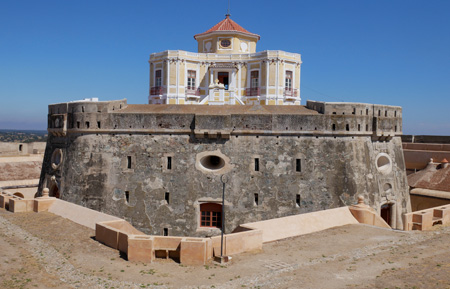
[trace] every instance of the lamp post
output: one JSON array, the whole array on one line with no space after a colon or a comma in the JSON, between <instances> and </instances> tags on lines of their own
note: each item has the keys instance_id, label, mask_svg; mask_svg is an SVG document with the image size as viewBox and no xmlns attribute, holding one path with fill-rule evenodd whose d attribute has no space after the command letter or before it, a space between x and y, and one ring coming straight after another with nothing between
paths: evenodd
<instances>
[{"instance_id":1,"label":"lamp post","mask_svg":"<svg viewBox=\"0 0 450 289\"><path fill-rule=\"evenodd\" d=\"M225 198L225 186L229 179L227 175L222 175L221 177L221 181L223 185L222 198L222 207L221 226L221 250L220 263L223 263L228 261L228 257L226 255L224 258L223 253L223 241L225 226L225 202L224 204Z\"/></svg>"}]
</instances>

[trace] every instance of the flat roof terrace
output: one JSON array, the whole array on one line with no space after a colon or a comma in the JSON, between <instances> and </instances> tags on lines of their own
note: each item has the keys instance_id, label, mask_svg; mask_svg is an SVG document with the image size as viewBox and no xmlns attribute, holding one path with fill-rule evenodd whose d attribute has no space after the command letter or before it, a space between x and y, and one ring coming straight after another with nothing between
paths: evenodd
<instances>
[{"instance_id":1,"label":"flat roof terrace","mask_svg":"<svg viewBox=\"0 0 450 289\"><path fill-rule=\"evenodd\" d=\"M257 105L253 106L243 105L240 106L236 105L222 105L218 106L206 105L162 105L140 104L129 104L122 109L113 111L112 113L146 113L153 114L151 113L164 114L192 114L215 115L247 114L271 114L294 115L317 115L319 114L316 110L309 109L304 106L265 106Z\"/></svg>"}]
</instances>

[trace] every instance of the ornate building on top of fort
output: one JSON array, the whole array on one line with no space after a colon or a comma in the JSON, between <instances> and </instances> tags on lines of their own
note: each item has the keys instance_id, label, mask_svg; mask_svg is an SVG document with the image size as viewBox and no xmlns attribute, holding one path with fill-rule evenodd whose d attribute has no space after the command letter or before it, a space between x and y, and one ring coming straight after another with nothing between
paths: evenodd
<instances>
[{"instance_id":1,"label":"ornate building on top of fort","mask_svg":"<svg viewBox=\"0 0 450 289\"><path fill-rule=\"evenodd\" d=\"M256 46L260 36L248 31L231 19L227 13L226 18L205 32L193 36L198 41L198 52L194 53L178 50L170 50L150 55L150 81L149 104L205 104L214 105L233 104L290 105L300 105L300 76L301 58L300 54L284 52L279 50L256 52Z\"/></svg>"}]
</instances>

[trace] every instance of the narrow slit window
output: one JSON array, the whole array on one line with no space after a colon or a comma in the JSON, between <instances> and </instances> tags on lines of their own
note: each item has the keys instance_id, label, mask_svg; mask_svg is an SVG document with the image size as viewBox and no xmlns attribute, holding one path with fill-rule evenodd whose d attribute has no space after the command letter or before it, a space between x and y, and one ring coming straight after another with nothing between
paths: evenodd
<instances>
[{"instance_id":1,"label":"narrow slit window","mask_svg":"<svg viewBox=\"0 0 450 289\"><path fill-rule=\"evenodd\" d=\"M167 169L170 170L172 169L172 158L173 157L169 156L167 158Z\"/></svg>"},{"instance_id":2,"label":"narrow slit window","mask_svg":"<svg viewBox=\"0 0 450 289\"><path fill-rule=\"evenodd\" d=\"M346 124L346 131L349 131L350 129L349 124Z\"/></svg>"},{"instance_id":3,"label":"narrow slit window","mask_svg":"<svg viewBox=\"0 0 450 289\"><path fill-rule=\"evenodd\" d=\"M165 192L165 200L167 203L168 205L170 202L170 193L169 192Z\"/></svg>"},{"instance_id":4,"label":"narrow slit window","mask_svg":"<svg viewBox=\"0 0 450 289\"><path fill-rule=\"evenodd\" d=\"M385 117L389 116L388 115L388 111L385 111Z\"/></svg>"},{"instance_id":5,"label":"narrow slit window","mask_svg":"<svg viewBox=\"0 0 450 289\"><path fill-rule=\"evenodd\" d=\"M168 228L163 228L163 236L168 236L169 235Z\"/></svg>"},{"instance_id":6,"label":"narrow slit window","mask_svg":"<svg viewBox=\"0 0 450 289\"><path fill-rule=\"evenodd\" d=\"M362 130L361 129L361 125L359 123L358 125L358 131Z\"/></svg>"},{"instance_id":7,"label":"narrow slit window","mask_svg":"<svg viewBox=\"0 0 450 289\"><path fill-rule=\"evenodd\" d=\"M77 121L77 126L78 130L80 127L80 123L81 122Z\"/></svg>"},{"instance_id":8,"label":"narrow slit window","mask_svg":"<svg viewBox=\"0 0 450 289\"><path fill-rule=\"evenodd\" d=\"M366 131L369 131L369 127L367 123L366 126Z\"/></svg>"},{"instance_id":9,"label":"narrow slit window","mask_svg":"<svg viewBox=\"0 0 450 289\"><path fill-rule=\"evenodd\" d=\"M86 122L86 128L89 129L90 125L90 123L88 122Z\"/></svg>"},{"instance_id":10,"label":"narrow slit window","mask_svg":"<svg viewBox=\"0 0 450 289\"><path fill-rule=\"evenodd\" d=\"M394 117L397 117L397 111L394 111Z\"/></svg>"},{"instance_id":11,"label":"narrow slit window","mask_svg":"<svg viewBox=\"0 0 450 289\"><path fill-rule=\"evenodd\" d=\"M301 172L301 159L296 159L296 172Z\"/></svg>"},{"instance_id":12,"label":"narrow slit window","mask_svg":"<svg viewBox=\"0 0 450 289\"><path fill-rule=\"evenodd\" d=\"M255 171L259 171L260 167L259 166L259 158L255 158L254 161L254 169Z\"/></svg>"},{"instance_id":13,"label":"narrow slit window","mask_svg":"<svg viewBox=\"0 0 450 289\"><path fill-rule=\"evenodd\" d=\"M301 198L299 194L296 194L296 206L299 207L300 207Z\"/></svg>"},{"instance_id":14,"label":"narrow slit window","mask_svg":"<svg viewBox=\"0 0 450 289\"><path fill-rule=\"evenodd\" d=\"M254 202L255 206L258 206L259 202L259 197L258 193L255 193L254 196Z\"/></svg>"},{"instance_id":15,"label":"narrow slit window","mask_svg":"<svg viewBox=\"0 0 450 289\"><path fill-rule=\"evenodd\" d=\"M125 191L125 194L126 202L129 203L129 199L130 195L129 191Z\"/></svg>"},{"instance_id":16,"label":"narrow slit window","mask_svg":"<svg viewBox=\"0 0 450 289\"><path fill-rule=\"evenodd\" d=\"M127 168L130 169L131 169L132 165L132 161L131 156L127 156Z\"/></svg>"},{"instance_id":17,"label":"narrow slit window","mask_svg":"<svg viewBox=\"0 0 450 289\"><path fill-rule=\"evenodd\" d=\"M366 109L366 115L370 114L369 113L369 109Z\"/></svg>"},{"instance_id":18,"label":"narrow slit window","mask_svg":"<svg viewBox=\"0 0 450 289\"><path fill-rule=\"evenodd\" d=\"M101 121L97 122L97 126L100 130L101 126L101 122L99 122Z\"/></svg>"},{"instance_id":19,"label":"narrow slit window","mask_svg":"<svg viewBox=\"0 0 450 289\"><path fill-rule=\"evenodd\" d=\"M332 130L335 131L336 129L336 124L333 124L332 126Z\"/></svg>"}]
</instances>

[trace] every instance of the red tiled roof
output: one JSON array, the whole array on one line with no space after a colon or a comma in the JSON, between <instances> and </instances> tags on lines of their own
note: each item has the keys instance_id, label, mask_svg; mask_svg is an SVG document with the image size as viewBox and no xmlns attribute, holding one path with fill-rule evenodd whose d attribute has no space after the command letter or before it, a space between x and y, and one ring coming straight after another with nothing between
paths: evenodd
<instances>
[{"instance_id":1,"label":"red tiled roof","mask_svg":"<svg viewBox=\"0 0 450 289\"><path fill-rule=\"evenodd\" d=\"M450 192L450 166L444 167L440 164L432 163L434 164L430 164L424 169L408 176L408 183L410 187L415 188L420 188L434 190Z\"/></svg>"},{"instance_id":2,"label":"red tiled roof","mask_svg":"<svg viewBox=\"0 0 450 289\"><path fill-rule=\"evenodd\" d=\"M260 36L256 34L249 32L234 21L229 18L229 15L226 15L226 18L218 23L208 30L202 33L194 35L194 38L197 38L199 36L213 32L220 31L234 31L243 33L258 37L259 40Z\"/></svg>"}]
</instances>

